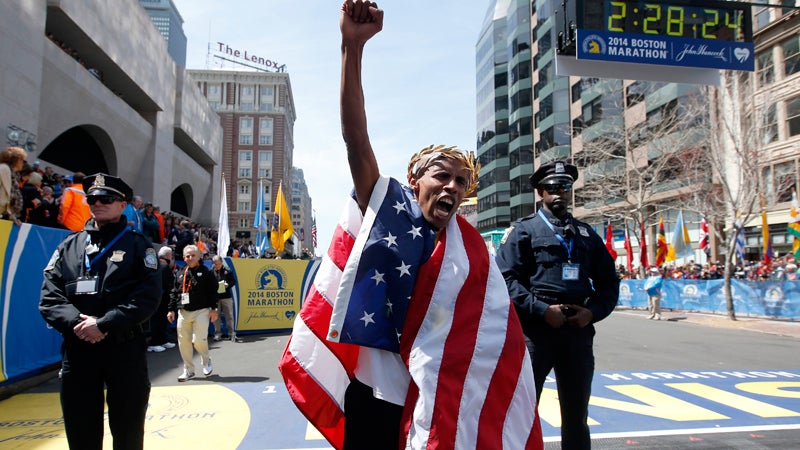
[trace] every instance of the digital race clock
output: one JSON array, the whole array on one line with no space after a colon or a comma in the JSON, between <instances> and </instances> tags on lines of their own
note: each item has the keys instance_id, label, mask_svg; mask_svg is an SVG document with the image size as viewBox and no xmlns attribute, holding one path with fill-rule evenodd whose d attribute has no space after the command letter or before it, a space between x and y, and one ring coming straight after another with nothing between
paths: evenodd
<instances>
[{"instance_id":1,"label":"digital race clock","mask_svg":"<svg viewBox=\"0 0 800 450\"><path fill-rule=\"evenodd\" d=\"M754 46L752 42L752 16L750 3L712 0L551 0L562 2L555 19L558 36L558 54L575 55L577 59L715 69L740 70L754 70Z\"/></svg>"},{"instance_id":2,"label":"digital race clock","mask_svg":"<svg viewBox=\"0 0 800 450\"><path fill-rule=\"evenodd\" d=\"M583 2L583 19L578 28L589 30L599 30L616 33L625 33L698 39L719 40L733 42L751 42L750 5L732 2L708 1L687 2L675 1L661 3L652 1L632 0L596 0Z\"/></svg>"}]
</instances>

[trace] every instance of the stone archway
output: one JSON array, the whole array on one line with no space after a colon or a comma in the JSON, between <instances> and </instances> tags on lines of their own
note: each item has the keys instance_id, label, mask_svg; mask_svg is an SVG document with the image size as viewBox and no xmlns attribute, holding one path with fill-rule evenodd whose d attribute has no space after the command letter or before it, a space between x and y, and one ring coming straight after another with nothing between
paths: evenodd
<instances>
[{"instance_id":1,"label":"stone archway","mask_svg":"<svg viewBox=\"0 0 800 450\"><path fill-rule=\"evenodd\" d=\"M171 194L169 210L186 217L192 217L193 191L191 187L188 183L184 183L174 189Z\"/></svg>"},{"instance_id":2,"label":"stone archway","mask_svg":"<svg viewBox=\"0 0 800 450\"><path fill-rule=\"evenodd\" d=\"M115 147L110 137L102 128L88 124L74 127L65 131L48 144L37 158L72 172L82 172L88 175L100 172L117 176L117 161Z\"/></svg>"}]
</instances>

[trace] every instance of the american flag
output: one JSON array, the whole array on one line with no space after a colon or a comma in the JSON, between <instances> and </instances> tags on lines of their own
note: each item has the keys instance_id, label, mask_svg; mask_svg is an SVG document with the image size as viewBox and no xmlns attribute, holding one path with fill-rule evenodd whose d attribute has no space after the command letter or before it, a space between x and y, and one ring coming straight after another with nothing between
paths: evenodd
<instances>
[{"instance_id":1,"label":"american flag","mask_svg":"<svg viewBox=\"0 0 800 450\"><path fill-rule=\"evenodd\" d=\"M317 237L317 229L316 220L315 217L312 223L311 233L312 239L312 245L314 249L318 246Z\"/></svg>"},{"instance_id":2,"label":"american flag","mask_svg":"<svg viewBox=\"0 0 800 450\"><path fill-rule=\"evenodd\" d=\"M535 401L535 389L530 361L519 322L507 294L502 276L488 253L481 237L464 219L458 217L449 223L431 251L423 244L423 254L430 256L415 270L417 278L406 313L399 310L400 305L392 305L392 316L404 314L399 343L400 357L410 375L403 416L403 447L466 449L502 448L509 449L542 449L543 445ZM370 264L364 255L367 244L380 238L371 231L390 221L371 216L373 211L394 213L396 218L406 213L393 208L400 199L392 193L399 187L398 181L381 178L375 188L368 211L362 218L356 202L351 198L336 230L332 242L299 315L279 366L290 395L300 410L335 448L342 449L344 432L344 392L358 370L359 352L389 352L330 341L331 332L350 340L357 328L380 330L378 341L386 341L386 328L373 327L370 320L344 321L331 324L334 308L333 299L340 299L350 308L366 310L375 306L352 289L359 287L359 270L369 281L375 269L352 269L353 260ZM381 312L369 314L388 316L388 305L382 304ZM406 279L405 268L397 278ZM347 300L341 293L352 292ZM357 341L367 339L361 334Z\"/></svg>"},{"instance_id":3,"label":"american flag","mask_svg":"<svg viewBox=\"0 0 800 450\"><path fill-rule=\"evenodd\" d=\"M700 231L699 238L699 243L698 248L702 250L708 257L710 254L710 250L708 230L708 226L707 221L704 216L701 221Z\"/></svg>"}]
</instances>

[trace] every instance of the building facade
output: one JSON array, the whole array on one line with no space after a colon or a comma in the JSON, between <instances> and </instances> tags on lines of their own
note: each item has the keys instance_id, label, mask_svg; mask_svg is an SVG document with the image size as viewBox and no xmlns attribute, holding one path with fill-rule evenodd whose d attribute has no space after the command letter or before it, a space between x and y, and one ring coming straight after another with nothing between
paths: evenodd
<instances>
[{"instance_id":1,"label":"building facade","mask_svg":"<svg viewBox=\"0 0 800 450\"><path fill-rule=\"evenodd\" d=\"M165 42L137 0L107 2L99 0L21 0L0 3L0 70L3 88L0 92L0 122L5 130L6 145L22 145L29 151L29 161L41 160L41 167L52 166L57 173L68 174L79 171L89 174L102 172L121 177L132 186L136 194L161 206L162 211L173 211L207 226L216 222L219 210L219 163L221 155L221 130L218 119L202 95L170 56Z\"/></svg>"},{"instance_id":2,"label":"building facade","mask_svg":"<svg viewBox=\"0 0 800 450\"><path fill-rule=\"evenodd\" d=\"M232 238L247 242L256 240L255 218L260 188L262 194L266 224L271 219L278 188L282 181L287 204L291 201L289 195L292 178L292 167L294 144L293 132L296 115L289 74L269 72L218 70L189 70L188 72L219 118L222 126L221 168L228 187L229 225ZM267 231L268 225L264 224L262 233Z\"/></svg>"},{"instance_id":3,"label":"building facade","mask_svg":"<svg viewBox=\"0 0 800 450\"><path fill-rule=\"evenodd\" d=\"M752 89L752 103L755 107L755 115L759 120L757 138L760 146L759 153L766 155L761 172L761 189L764 193L767 218L773 250L783 256L792 246L792 236L788 235L786 226L791 208L792 193L800 192L800 2L793 0L770 0L771 7L753 5L754 18L753 26L756 60L756 71L749 76ZM746 251L753 257L763 248L761 221L751 221L746 231Z\"/></svg>"},{"instance_id":4,"label":"building facade","mask_svg":"<svg viewBox=\"0 0 800 450\"><path fill-rule=\"evenodd\" d=\"M531 151L532 93L530 71L530 14L527 0L497 0L490 3L476 47L477 158L481 165L481 171L477 196L477 228L483 233L498 233L510 225L513 216L532 211L532 192L525 180L530 176L532 155Z\"/></svg>"},{"instance_id":5,"label":"building facade","mask_svg":"<svg viewBox=\"0 0 800 450\"><path fill-rule=\"evenodd\" d=\"M150 17L152 21L167 43L169 53L177 65L181 67L186 67L187 39L183 30L183 20L174 4L171 0L139 0L142 6Z\"/></svg>"},{"instance_id":6,"label":"building facade","mask_svg":"<svg viewBox=\"0 0 800 450\"><path fill-rule=\"evenodd\" d=\"M581 168L581 176L575 185L573 213L601 232L609 222L615 230L620 262L626 259L621 240L626 226L633 237L635 259L639 261L638 231L644 221L647 242L655 242L659 218L665 220L667 239L671 240L679 212L687 225L691 241L697 243L704 209L726 206L702 202L700 193L717 191L721 184L709 168L701 170L688 164L697 154L708 150L712 117L707 98L743 108L755 104L753 116L759 118L759 153L764 154L757 183L764 196L774 253L782 254L792 245L786 231L792 189L798 189L798 135L800 131L800 83L796 74L800 70L799 19L794 0L774 0L772 8L753 6L757 72L743 74L747 95L740 101L725 98L724 90L697 85L631 80L557 76L555 64L558 42L556 20L559 3L548 0L521 2L496 0L491 3L476 49L478 153L483 167L478 197L479 229L486 236L533 211L535 193L527 191L529 174L539 165L557 159L567 159ZM746 227L749 254L755 258L763 244L759 207ZM724 237L734 219L734 211L725 211L711 238L713 247L723 247L722 241L715 243L717 235ZM521 47L517 27L525 10L529 16L530 53ZM530 61L532 100L529 108L523 95L526 74L515 67L526 58ZM508 168L508 196L503 198L504 184L502 166ZM532 164L522 151L532 141ZM695 260L703 263L709 258L695 248ZM650 261L654 261L653 246L649 245Z\"/></svg>"},{"instance_id":7,"label":"building facade","mask_svg":"<svg viewBox=\"0 0 800 450\"><path fill-rule=\"evenodd\" d=\"M291 202L289 206L291 213L292 223L295 233L295 239L299 241L298 252L295 254L302 255L315 255L315 251L311 234L313 223L313 209L312 202L304 176L303 170L295 166L292 170L291 199L287 198L287 202Z\"/></svg>"}]
</instances>

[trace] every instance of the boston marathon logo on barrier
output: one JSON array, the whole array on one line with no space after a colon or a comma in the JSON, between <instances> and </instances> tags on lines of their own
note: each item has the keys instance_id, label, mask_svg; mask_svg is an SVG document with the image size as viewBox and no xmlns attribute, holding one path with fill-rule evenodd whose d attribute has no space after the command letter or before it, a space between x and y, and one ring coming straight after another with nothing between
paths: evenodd
<instances>
[{"instance_id":1,"label":"boston marathon logo on barrier","mask_svg":"<svg viewBox=\"0 0 800 450\"><path fill-rule=\"evenodd\" d=\"M244 323L259 319L275 320L292 319L296 313L293 308L295 304L295 291L287 287L288 277L286 272L280 265L265 265L257 274L254 285L257 289L246 291L246 304L251 310Z\"/></svg>"}]
</instances>

